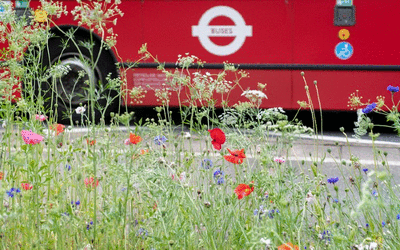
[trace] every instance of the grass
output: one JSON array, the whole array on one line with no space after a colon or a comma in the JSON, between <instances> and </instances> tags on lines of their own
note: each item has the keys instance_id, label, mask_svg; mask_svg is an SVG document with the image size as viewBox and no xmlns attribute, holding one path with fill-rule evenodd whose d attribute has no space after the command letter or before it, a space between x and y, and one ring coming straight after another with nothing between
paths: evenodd
<instances>
[{"instance_id":1,"label":"grass","mask_svg":"<svg viewBox=\"0 0 400 250\"><path fill-rule=\"evenodd\" d=\"M368 249L399 249L399 233L400 205L397 193L399 187L390 172L386 153L377 148L375 142L379 135L372 132L375 126L368 117L368 113L377 111L387 116L398 132L398 113L394 98L397 88L391 89L393 108L385 108L380 96L375 107L359 113L356 132L360 136L370 132L374 157L374 167L367 170L358 157L351 152L351 142L347 141L349 160L332 154L332 149L323 149L319 139L319 130L310 91L318 91L317 82L308 86L303 72L308 100L299 104L311 111L313 127L308 129L295 119L290 121L282 108L261 109L261 104L265 98L266 84L257 84L257 90L242 90L248 101L228 106L231 89L240 88L240 80L249 75L226 63L224 70L214 75L204 72L201 59L190 55L178 56L176 71L168 71L147 49L146 43L139 51L142 60L152 60L159 63L158 70L166 74L166 86L152 90L160 106L156 107L157 119L138 119L135 127L128 126L136 114L125 112L110 113L110 126L105 126L106 112L113 99L125 98L128 94L137 103L148 94L144 88L137 87L112 97L104 95L105 104L98 105L99 95L94 82L88 82L87 105L63 110L70 125L60 125L57 106L52 97L57 94L54 78L54 67L48 69L39 64L20 64L21 56L39 62L25 47L31 46L45 52L48 37L47 28L53 24L51 18L43 22L34 21L33 26L26 26L26 20L16 19L8 9L2 27L14 31L1 34L11 43L2 56L11 56L4 65L0 83L3 96L0 113L3 123L0 145L0 191L3 195L3 201L0 205L0 244L3 249L272 249L290 247L305 249ZM313 139L311 161L300 159L293 161L293 146L298 134L311 134ZM103 15L86 16L78 14L88 6L81 2L74 13L104 38L101 48L115 46L115 37L110 30L97 29L90 18ZM183 124L174 125L169 103L172 95L177 95L179 102L179 115ZM23 79L25 91L15 106L12 102L13 86ZM42 6L50 15L64 14L62 4ZM327 158L333 159L337 175L328 176L324 173ZM104 86L124 84L125 71L121 68L121 78L108 79ZM350 106L355 107L365 106L357 93L350 97ZM219 128L224 132L226 140L210 135L209 129ZM43 81L50 84L48 91L35 88L35 83ZM108 6L107 2L101 2L101 7L95 10L118 8L118 4ZM91 36L83 45L89 51L94 43ZM31 44L13 43L26 35ZM55 72L59 78L68 73L66 69ZM98 58L92 58L88 64L95 68ZM222 115L216 115L217 104L224 110ZM222 149L214 147L212 140L217 140ZM102 115L96 124L96 110ZM78 115L79 119L74 122L71 115ZM111 24L110 20L94 20ZM72 31L65 36L73 38Z\"/></svg>"}]
</instances>

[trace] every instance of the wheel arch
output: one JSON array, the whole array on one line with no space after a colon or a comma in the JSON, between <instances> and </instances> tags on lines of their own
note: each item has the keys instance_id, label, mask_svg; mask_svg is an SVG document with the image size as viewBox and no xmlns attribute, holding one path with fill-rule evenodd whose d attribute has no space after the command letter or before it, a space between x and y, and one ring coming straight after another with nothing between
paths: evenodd
<instances>
[{"instance_id":1,"label":"wheel arch","mask_svg":"<svg viewBox=\"0 0 400 250\"><path fill-rule=\"evenodd\" d=\"M60 26L55 26L51 28L50 27L50 32L56 36L65 36L64 33L71 29L71 28L75 30L74 33L75 34L82 37L87 37L89 38L91 34L93 38L93 39L101 45L102 39L97 33L93 32L90 31L90 30L80 26L70 25L58 25ZM117 65L118 61L114 52L111 48L107 50L103 49L102 53L107 53L111 56L113 65L115 65L117 75L116 76L117 78L120 74L119 68ZM48 45L51 46L51 44Z\"/></svg>"}]
</instances>

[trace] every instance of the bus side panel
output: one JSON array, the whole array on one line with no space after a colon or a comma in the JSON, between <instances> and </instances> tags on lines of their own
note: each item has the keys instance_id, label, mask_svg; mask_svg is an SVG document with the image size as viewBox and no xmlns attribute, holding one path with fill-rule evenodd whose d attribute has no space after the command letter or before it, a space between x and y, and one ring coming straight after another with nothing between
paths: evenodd
<instances>
[{"instance_id":1,"label":"bus side panel","mask_svg":"<svg viewBox=\"0 0 400 250\"><path fill-rule=\"evenodd\" d=\"M291 63L291 22L289 16L290 11L289 6L285 1L256 1L252 0L248 1L242 1L234 0L232 1L143 1L143 10L144 24L143 29L144 41L148 43L149 51L158 57L160 61L175 62L178 54L183 55L188 52L192 55L195 55L209 63L220 63L227 61L234 63ZM246 24L252 28L252 35L247 37L240 49L231 55L221 56L215 55L206 50L201 44L198 37L192 35L192 26L199 26L199 21L203 14L210 9L217 6L227 6L239 12ZM229 18L220 16L212 19L208 26L221 25L230 26L234 26L233 21ZM220 46L224 46L232 42L236 37L210 37L211 41Z\"/></svg>"},{"instance_id":2,"label":"bus side panel","mask_svg":"<svg viewBox=\"0 0 400 250\"><path fill-rule=\"evenodd\" d=\"M287 109L291 108L292 101L291 70L248 70L249 76L251 77L241 79L240 82L241 87L237 86L231 92L228 99L230 105L236 104L240 101L241 102L249 101L243 96L241 95L245 89L257 90L257 83L267 84L265 92L269 99L263 99L262 106L263 108L274 107L281 107ZM128 96L128 97L125 103L128 105L137 106L156 106L161 104L154 95L154 89L162 89L162 85L165 81L165 75L161 72L154 69L137 68L133 70L128 71L127 78L128 83L127 88L128 90L134 87L139 87L139 86L148 91L145 98L142 103L137 103ZM179 104L176 92L172 94L170 105L177 107ZM214 78L221 70L211 70L203 69L202 74L208 72L213 75ZM225 79L229 81L234 81L235 75L230 71ZM218 99L217 106L221 108L221 99L219 94L215 94L214 98ZM187 100L187 90L183 90L181 96L181 100ZM195 71L191 70L189 71L192 73ZM225 94L223 98L227 98Z\"/></svg>"},{"instance_id":3,"label":"bus side panel","mask_svg":"<svg viewBox=\"0 0 400 250\"><path fill-rule=\"evenodd\" d=\"M400 23L400 1L395 0L389 1L384 5L375 1L367 0L365 1L355 1L356 18L356 22L354 26L333 26L335 1L293 1L294 19L293 53L294 63L308 64L373 65L398 65L400 60L400 51L398 45L398 40L394 38L399 29L397 25ZM335 56L335 46L342 41L338 37L339 31L344 28L350 31L350 37L345 41L352 45L354 52L352 56L346 60L342 60Z\"/></svg>"},{"instance_id":4,"label":"bus side panel","mask_svg":"<svg viewBox=\"0 0 400 250\"><path fill-rule=\"evenodd\" d=\"M398 82L394 82L394 79L399 79L400 75L400 72L388 71L317 71L305 71L305 76L311 95L315 109L319 109L316 86L312 83L316 80L322 108L325 110L350 110L348 103L350 95L358 90L359 90L359 96L364 97L360 100L364 103L371 103L376 101L376 97L381 95L385 97L386 104L390 107L394 104L391 103L391 93L386 89L388 85L398 86ZM298 100L303 101L307 101L306 93L304 88L305 84L301 75L301 71L293 71L293 102L291 106L294 109L300 105L296 104Z\"/></svg>"}]
</instances>

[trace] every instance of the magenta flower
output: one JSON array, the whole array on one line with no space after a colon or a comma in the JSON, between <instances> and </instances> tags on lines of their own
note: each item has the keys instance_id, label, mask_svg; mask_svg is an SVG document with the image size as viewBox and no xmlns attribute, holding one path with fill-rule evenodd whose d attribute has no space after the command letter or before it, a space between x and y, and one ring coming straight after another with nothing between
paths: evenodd
<instances>
[{"instance_id":1,"label":"magenta flower","mask_svg":"<svg viewBox=\"0 0 400 250\"><path fill-rule=\"evenodd\" d=\"M284 163L285 161L286 160L282 157L276 157L275 156L274 161L280 164Z\"/></svg>"},{"instance_id":2,"label":"magenta flower","mask_svg":"<svg viewBox=\"0 0 400 250\"><path fill-rule=\"evenodd\" d=\"M43 139L43 137L41 135L33 133L32 131L22 130L21 133L22 136L24 141L26 144L30 144L32 145L40 143Z\"/></svg>"},{"instance_id":3,"label":"magenta flower","mask_svg":"<svg viewBox=\"0 0 400 250\"><path fill-rule=\"evenodd\" d=\"M47 119L47 116L43 115L36 114L36 120L38 120L43 121Z\"/></svg>"}]
</instances>

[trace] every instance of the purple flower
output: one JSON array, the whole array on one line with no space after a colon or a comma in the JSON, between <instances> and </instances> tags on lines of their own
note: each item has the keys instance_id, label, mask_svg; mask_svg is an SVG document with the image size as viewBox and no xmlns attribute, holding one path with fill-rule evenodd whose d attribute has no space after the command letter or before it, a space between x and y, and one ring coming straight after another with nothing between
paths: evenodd
<instances>
[{"instance_id":1,"label":"purple flower","mask_svg":"<svg viewBox=\"0 0 400 250\"><path fill-rule=\"evenodd\" d=\"M75 205L78 206L81 204L79 200L75 202L73 201L71 201L71 204L73 208Z\"/></svg>"},{"instance_id":2,"label":"purple flower","mask_svg":"<svg viewBox=\"0 0 400 250\"><path fill-rule=\"evenodd\" d=\"M164 136L156 136L154 139L154 141L156 145L160 145L164 144L167 140L168 139Z\"/></svg>"},{"instance_id":3,"label":"purple flower","mask_svg":"<svg viewBox=\"0 0 400 250\"><path fill-rule=\"evenodd\" d=\"M329 178L327 179L328 183L335 184L337 181L338 183L339 177L331 177L333 178Z\"/></svg>"},{"instance_id":4,"label":"purple flower","mask_svg":"<svg viewBox=\"0 0 400 250\"><path fill-rule=\"evenodd\" d=\"M393 93L395 93L399 91L399 87L395 87L390 85L387 87L387 90Z\"/></svg>"},{"instance_id":5,"label":"purple flower","mask_svg":"<svg viewBox=\"0 0 400 250\"><path fill-rule=\"evenodd\" d=\"M366 108L362 109L362 112L365 114L369 113L378 105L375 103L371 103L373 104L369 104Z\"/></svg>"},{"instance_id":6,"label":"purple flower","mask_svg":"<svg viewBox=\"0 0 400 250\"><path fill-rule=\"evenodd\" d=\"M324 231L326 230L324 230L322 234L320 234L320 238L321 240L325 240L325 242L331 241L331 236L332 236L329 230Z\"/></svg>"},{"instance_id":7,"label":"purple flower","mask_svg":"<svg viewBox=\"0 0 400 250\"><path fill-rule=\"evenodd\" d=\"M396 220L400 220L400 214L397 214L396 218L398 219Z\"/></svg>"},{"instance_id":8,"label":"purple flower","mask_svg":"<svg viewBox=\"0 0 400 250\"><path fill-rule=\"evenodd\" d=\"M87 223L86 229L88 230L91 229L91 225L93 225L93 221L90 221L90 223Z\"/></svg>"},{"instance_id":9,"label":"purple flower","mask_svg":"<svg viewBox=\"0 0 400 250\"><path fill-rule=\"evenodd\" d=\"M253 213L254 215L258 215L258 209L255 209Z\"/></svg>"},{"instance_id":10,"label":"purple flower","mask_svg":"<svg viewBox=\"0 0 400 250\"><path fill-rule=\"evenodd\" d=\"M382 222L382 226L383 228L386 224L383 220Z\"/></svg>"},{"instance_id":11,"label":"purple flower","mask_svg":"<svg viewBox=\"0 0 400 250\"><path fill-rule=\"evenodd\" d=\"M214 178L215 181L216 179L217 184L220 185L224 183L224 172L220 170L216 170L213 174Z\"/></svg>"},{"instance_id":12,"label":"purple flower","mask_svg":"<svg viewBox=\"0 0 400 250\"><path fill-rule=\"evenodd\" d=\"M142 228L140 228L137 233L136 235L138 236L142 236L142 238L144 238L148 236L148 231L146 229Z\"/></svg>"},{"instance_id":13,"label":"purple flower","mask_svg":"<svg viewBox=\"0 0 400 250\"><path fill-rule=\"evenodd\" d=\"M12 188L8 191L6 191L7 195L12 198L13 196L14 198L14 191L16 193L20 193L21 191L19 188L15 189L16 188Z\"/></svg>"},{"instance_id":14,"label":"purple flower","mask_svg":"<svg viewBox=\"0 0 400 250\"><path fill-rule=\"evenodd\" d=\"M205 169L209 169L213 167L213 163L212 160L208 159L203 159L201 163L201 167Z\"/></svg>"},{"instance_id":15,"label":"purple flower","mask_svg":"<svg viewBox=\"0 0 400 250\"><path fill-rule=\"evenodd\" d=\"M71 169L71 165L68 165L68 163L65 167L69 172Z\"/></svg>"},{"instance_id":16,"label":"purple flower","mask_svg":"<svg viewBox=\"0 0 400 250\"><path fill-rule=\"evenodd\" d=\"M364 168L363 170L365 174L368 172L368 168Z\"/></svg>"}]
</instances>

